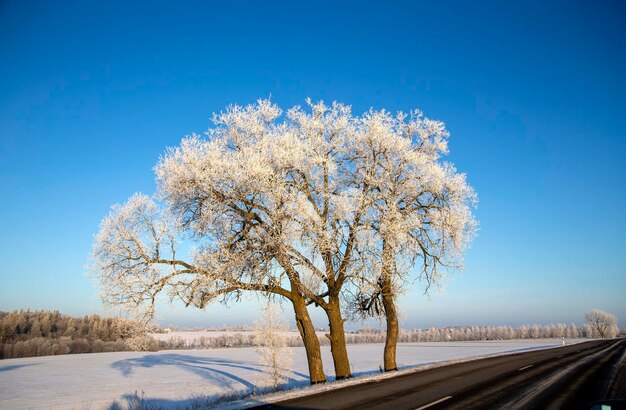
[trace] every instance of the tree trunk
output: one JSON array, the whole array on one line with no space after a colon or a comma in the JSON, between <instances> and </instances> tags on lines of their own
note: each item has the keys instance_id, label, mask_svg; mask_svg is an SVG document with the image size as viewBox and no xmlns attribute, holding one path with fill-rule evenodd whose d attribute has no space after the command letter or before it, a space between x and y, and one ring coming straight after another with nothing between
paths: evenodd
<instances>
[{"instance_id":1,"label":"tree trunk","mask_svg":"<svg viewBox=\"0 0 626 410\"><path fill-rule=\"evenodd\" d=\"M311 384L317 384L326 382L321 355L319 340L316 333L306 306L306 302L304 298L300 297L294 297L293 302L296 324L301 336L306 352Z\"/></svg>"},{"instance_id":2,"label":"tree trunk","mask_svg":"<svg viewBox=\"0 0 626 410\"><path fill-rule=\"evenodd\" d=\"M329 296L329 302L325 310L329 321L330 333L326 335L330 342L333 361L335 370L336 380L346 379L351 377L350 365L347 350L345 338L344 323L341 313L339 297L336 295L334 296Z\"/></svg>"},{"instance_id":3,"label":"tree trunk","mask_svg":"<svg viewBox=\"0 0 626 410\"><path fill-rule=\"evenodd\" d=\"M398 321L397 310L395 304L394 291L392 284L391 276L394 271L394 257L392 249L387 240L383 240L382 270L380 283L383 306L385 312L387 328L384 353L384 371L393 371L397 370L396 357L396 352L398 336Z\"/></svg>"},{"instance_id":4,"label":"tree trunk","mask_svg":"<svg viewBox=\"0 0 626 410\"><path fill-rule=\"evenodd\" d=\"M384 354L384 371L392 371L397 370L396 357L396 352L399 329L398 324L397 310L395 305L394 296L391 290L391 282L390 278L387 274L383 279L383 286L382 293L383 305L385 312L387 329L386 336Z\"/></svg>"}]
</instances>

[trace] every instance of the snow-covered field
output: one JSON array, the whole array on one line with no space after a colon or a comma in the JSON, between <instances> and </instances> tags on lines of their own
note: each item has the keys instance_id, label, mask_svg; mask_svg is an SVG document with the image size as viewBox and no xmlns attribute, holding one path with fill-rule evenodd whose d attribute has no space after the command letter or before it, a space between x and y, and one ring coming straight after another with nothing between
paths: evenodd
<instances>
[{"instance_id":1,"label":"snow-covered field","mask_svg":"<svg viewBox=\"0 0 626 410\"><path fill-rule=\"evenodd\" d=\"M0 360L0 409L44 408L49 409L127 409L138 396L148 408L188 408L199 403L209 402L211 397L249 394L262 387L261 376L267 369L260 365L255 348L233 348L200 350L174 350L155 352L122 352L55 356ZM505 354L523 350L561 346L561 339L473 342L410 343L398 345L398 363L401 368L497 354ZM355 376L377 373L382 361L383 345L379 344L348 345L352 369ZM307 367L303 348L294 348L294 359L287 388L307 385ZM322 347L326 374L330 376L333 372L329 346ZM568 345L581 340L567 340Z\"/></svg>"}]
</instances>

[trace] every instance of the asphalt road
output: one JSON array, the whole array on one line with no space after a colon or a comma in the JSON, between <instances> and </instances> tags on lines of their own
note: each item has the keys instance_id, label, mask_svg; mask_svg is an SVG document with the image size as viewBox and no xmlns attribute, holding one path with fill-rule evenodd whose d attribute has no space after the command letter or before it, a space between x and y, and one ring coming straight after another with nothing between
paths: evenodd
<instances>
[{"instance_id":1,"label":"asphalt road","mask_svg":"<svg viewBox=\"0 0 626 410\"><path fill-rule=\"evenodd\" d=\"M382 380L349 386L259 407L265 409L277 408L326 409L476 409L589 409L591 403L607 398L626 398L626 338L601 341L592 341L568 346L484 359L441 367Z\"/></svg>"}]
</instances>

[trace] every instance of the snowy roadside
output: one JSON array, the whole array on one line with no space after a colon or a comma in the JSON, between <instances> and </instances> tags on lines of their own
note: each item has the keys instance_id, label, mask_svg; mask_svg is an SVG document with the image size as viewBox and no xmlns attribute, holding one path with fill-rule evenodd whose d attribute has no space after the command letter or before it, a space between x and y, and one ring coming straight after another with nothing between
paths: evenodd
<instances>
[{"instance_id":1,"label":"snowy roadside","mask_svg":"<svg viewBox=\"0 0 626 410\"><path fill-rule=\"evenodd\" d=\"M338 387L350 383L362 383L373 379L391 377L398 374L379 374L379 367L382 363L383 344L348 345L354 379L317 386L308 386L307 365L303 348L293 348L295 359L288 375L288 381L281 388L288 391L263 396L257 395L269 388L262 380L268 369L260 364L254 348L209 349L205 350L172 350L156 352L121 352L10 359L0 361L0 409L75 409L125 409L140 404L149 409L170 408L178 409L197 408L217 403L225 399L248 398L237 402L225 403L219 407L227 409L240 408ZM469 360L488 356L514 353L519 351L561 346L561 339L536 339L505 341L413 343L398 344L398 364L402 372L416 371L450 362ZM326 375L333 375L332 362L329 346L323 346L322 351ZM587 339L567 340L568 344L579 342Z\"/></svg>"}]
</instances>

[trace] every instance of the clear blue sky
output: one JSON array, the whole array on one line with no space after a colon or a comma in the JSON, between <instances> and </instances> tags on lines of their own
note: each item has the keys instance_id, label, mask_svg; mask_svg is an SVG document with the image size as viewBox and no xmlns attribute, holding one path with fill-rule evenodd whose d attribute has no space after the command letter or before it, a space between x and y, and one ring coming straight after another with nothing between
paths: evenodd
<instances>
[{"instance_id":1,"label":"clear blue sky","mask_svg":"<svg viewBox=\"0 0 626 410\"><path fill-rule=\"evenodd\" d=\"M371 107L397 110L422 109L429 117L445 121L452 134L450 158L478 191L480 231L467 255L465 273L450 277L444 294L434 293L428 298L415 291L402 298L403 327L571 322L582 323L584 313L594 307L616 314L623 327L626 323L626 11L623 1L451 2L282 2L47 2L12 1L0 5L0 310L27 308L57 309L70 314L101 312L97 288L84 273L94 233L112 203L121 202L135 192L154 193L153 167L167 146L176 146L185 134L207 130L211 113L233 103L246 104L267 96L284 108L303 103L306 97L349 103L357 114ZM225 310L217 305L204 312L163 305L158 315L162 323L197 324L251 323L255 304L247 303Z\"/></svg>"}]
</instances>

